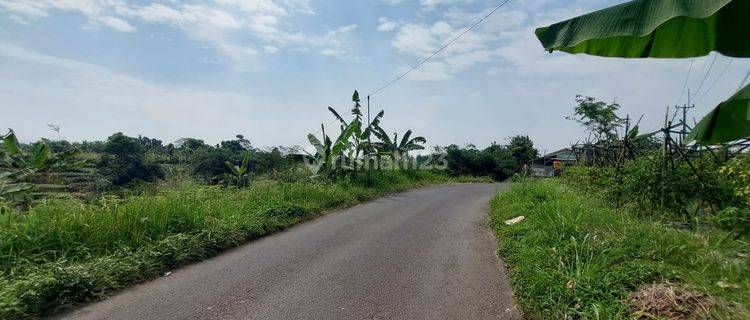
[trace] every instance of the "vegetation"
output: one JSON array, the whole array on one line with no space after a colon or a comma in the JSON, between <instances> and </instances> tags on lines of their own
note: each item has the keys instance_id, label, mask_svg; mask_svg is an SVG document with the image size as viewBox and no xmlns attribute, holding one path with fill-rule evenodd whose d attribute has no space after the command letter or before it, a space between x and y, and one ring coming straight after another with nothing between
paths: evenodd
<instances>
[{"instance_id":1,"label":"vegetation","mask_svg":"<svg viewBox=\"0 0 750 320\"><path fill-rule=\"evenodd\" d=\"M4 203L9 202L18 206L30 204L32 199L29 193L35 186L27 181L37 175L51 170L64 168L75 165L73 158L78 151L74 149L58 154L53 153L50 147L43 141L37 142L25 150L18 141L12 129L2 137L3 146L0 150L0 209L0 213L10 210Z\"/></svg>"},{"instance_id":2,"label":"vegetation","mask_svg":"<svg viewBox=\"0 0 750 320\"><path fill-rule=\"evenodd\" d=\"M534 159L538 157L538 151L534 148L533 143L528 136L515 136L508 139L508 145L501 145L494 143L490 146L482 150L477 149L474 145L468 145L464 147L460 147L456 145L451 145L444 148L439 148L436 153L440 154L444 153L448 172L455 176L462 175L485 176L489 176L498 181L503 181L517 173L524 171L524 166L529 166Z\"/></svg>"},{"instance_id":3,"label":"vegetation","mask_svg":"<svg viewBox=\"0 0 750 320\"><path fill-rule=\"evenodd\" d=\"M615 113L620 108L619 104L615 102L608 104L591 97L578 95L575 100L578 105L574 108L574 114L566 119L577 121L592 135L594 140L598 141L603 140L613 140L617 138L617 129L624 123L623 119Z\"/></svg>"},{"instance_id":4,"label":"vegetation","mask_svg":"<svg viewBox=\"0 0 750 320\"><path fill-rule=\"evenodd\" d=\"M492 202L492 227L500 238L500 253L510 266L512 279L521 308L529 319L663 319L744 319L750 317L750 280L745 276L750 270L750 192L750 153L740 153L731 158L730 148L686 157L683 146L658 145L653 136L637 137L637 127L621 135L622 118L616 114L619 105L600 102L592 98L577 96L574 118L589 132L593 147L584 153L578 165L566 168L561 178L540 181L522 180L508 192L498 195ZM519 223L507 225L505 221L523 215L526 219ZM596 156L606 157L597 161Z\"/></svg>"},{"instance_id":5,"label":"vegetation","mask_svg":"<svg viewBox=\"0 0 750 320\"><path fill-rule=\"evenodd\" d=\"M108 138L107 142L104 145L103 154L99 161L98 166L104 174L116 186L122 186L135 180L150 181L164 177L164 172L158 164L151 162L145 160L145 151L139 139L126 136L121 133L116 133Z\"/></svg>"},{"instance_id":6,"label":"vegetation","mask_svg":"<svg viewBox=\"0 0 750 320\"><path fill-rule=\"evenodd\" d=\"M35 206L22 214L0 214L0 319L18 319L48 314L63 306L99 298L114 290L158 276L174 267L207 258L223 250L316 216L325 210L347 206L385 194L428 184L451 182L446 176L425 171L413 171L406 174L396 171L379 171L373 173L370 187L356 181L302 182L290 183L270 181L255 182L246 188L188 186L178 189L161 190L154 195L134 196L123 199L111 196L101 198L91 203L57 200Z\"/></svg>"},{"instance_id":7,"label":"vegetation","mask_svg":"<svg viewBox=\"0 0 750 320\"><path fill-rule=\"evenodd\" d=\"M500 240L500 254L509 266L519 304L528 319L617 319L636 318L653 319L670 315L684 319L713 318L725 319L747 318L750 304L750 279L746 276L750 270L748 238L738 239L731 233L714 228L696 227L689 229L676 229L660 220L629 209L615 208L607 198L565 184L563 180L554 179L541 181L527 181L514 185L510 191L498 195L491 203L492 226ZM668 290L696 298L673 305ZM656 284L656 288L665 283L669 283L662 292L644 291L644 285ZM505 225L504 221L524 214L527 220L511 226ZM649 300L644 305L661 304L662 308L643 309L644 302L640 299L645 295Z\"/></svg>"},{"instance_id":8,"label":"vegetation","mask_svg":"<svg viewBox=\"0 0 750 320\"><path fill-rule=\"evenodd\" d=\"M417 158L411 152L424 149L425 139L407 130L403 136L388 133L380 126L385 113L379 112L368 124L363 119L358 93L354 91L351 119L346 119L330 107L331 113L341 122L340 133L332 139L322 126L320 139L312 134L308 136L316 154L301 154L298 148L275 147L264 150L255 148L242 134L212 146L199 139L185 138L165 146L161 140L141 136L130 137L118 132L101 142L40 141L30 145L19 143L13 131L3 136L4 145L0 149L0 255L0 319L32 318L52 314L64 307L100 298L114 290L158 276L177 266L207 258L224 250L316 216L324 211L350 205L389 193L435 183L489 181L486 177L466 177L457 172L451 177L423 161L417 165ZM508 146L498 147L511 159L525 159L535 154L530 140L518 138Z\"/></svg>"}]
</instances>

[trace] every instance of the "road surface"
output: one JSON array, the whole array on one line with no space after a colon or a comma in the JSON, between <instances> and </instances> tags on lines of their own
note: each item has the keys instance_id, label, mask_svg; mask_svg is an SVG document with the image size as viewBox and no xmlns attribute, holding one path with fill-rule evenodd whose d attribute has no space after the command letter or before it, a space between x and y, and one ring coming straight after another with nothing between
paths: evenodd
<instances>
[{"instance_id":1,"label":"road surface","mask_svg":"<svg viewBox=\"0 0 750 320\"><path fill-rule=\"evenodd\" d=\"M518 319L508 281L502 264L495 254L497 242L488 227L488 201L504 184L473 184L432 187L383 198L331 214L250 243L212 259L176 270L169 275L124 291L104 301L89 305L59 317L65 319L388 319Z\"/></svg>"}]
</instances>

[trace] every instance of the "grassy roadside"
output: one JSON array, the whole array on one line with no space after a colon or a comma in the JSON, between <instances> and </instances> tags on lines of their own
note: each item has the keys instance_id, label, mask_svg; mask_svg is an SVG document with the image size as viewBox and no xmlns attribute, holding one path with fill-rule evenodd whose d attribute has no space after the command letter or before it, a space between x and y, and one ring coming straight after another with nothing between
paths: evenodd
<instances>
[{"instance_id":1,"label":"grassy roadside","mask_svg":"<svg viewBox=\"0 0 750 320\"><path fill-rule=\"evenodd\" d=\"M498 195L491 203L492 226L501 242L499 252L509 266L514 287L522 311L529 319L593 319L656 318L642 308L664 303L677 318L747 319L750 302L750 246L745 239L735 239L728 233L717 230L678 230L658 222L637 217L629 212L615 211L609 204L592 194L584 194L567 186L556 180L542 180L517 183L508 191ZM506 226L503 221L525 214L527 220L512 226ZM681 305L673 307L669 294L675 293ZM658 284L652 288L643 285Z\"/></svg>"},{"instance_id":2,"label":"grassy roadside","mask_svg":"<svg viewBox=\"0 0 750 320\"><path fill-rule=\"evenodd\" d=\"M390 193L432 184L478 180L466 178L456 179L428 172L386 172L376 176L375 185L371 187L345 182L309 183L258 182L245 189L231 189L212 187L193 187L162 192L153 196L138 196L120 200L102 199L99 203L87 204L69 201L52 201L35 207L25 213L0 216L0 319L31 318L56 312L65 307L103 297L111 291L156 277L175 267L208 258L224 250L311 218L326 210L344 207Z\"/></svg>"}]
</instances>

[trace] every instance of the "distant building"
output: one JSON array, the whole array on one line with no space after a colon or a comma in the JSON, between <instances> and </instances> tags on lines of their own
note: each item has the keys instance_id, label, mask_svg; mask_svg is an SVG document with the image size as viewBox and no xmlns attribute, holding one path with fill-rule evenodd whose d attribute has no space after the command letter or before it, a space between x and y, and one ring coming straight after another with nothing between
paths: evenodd
<instances>
[{"instance_id":1,"label":"distant building","mask_svg":"<svg viewBox=\"0 0 750 320\"><path fill-rule=\"evenodd\" d=\"M549 177L553 176L554 172L553 164L558 161L566 166L575 164L577 159L573 150L569 148L558 150L544 155L534 160L531 168L533 176L540 177Z\"/></svg>"}]
</instances>

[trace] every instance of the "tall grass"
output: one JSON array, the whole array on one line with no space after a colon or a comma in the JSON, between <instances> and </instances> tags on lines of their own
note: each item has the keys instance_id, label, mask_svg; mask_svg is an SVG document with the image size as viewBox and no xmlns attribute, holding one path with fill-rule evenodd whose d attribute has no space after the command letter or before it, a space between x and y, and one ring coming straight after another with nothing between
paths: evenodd
<instances>
[{"instance_id":1,"label":"tall grass","mask_svg":"<svg viewBox=\"0 0 750 320\"><path fill-rule=\"evenodd\" d=\"M616 211L609 203L595 195L573 190L556 180L520 182L509 191L499 195L491 203L492 226L500 238L500 253L510 267L512 279L521 309L530 319L624 319L632 316L627 303L628 293L635 291L640 285L657 282L664 279L710 294L715 301L707 318L748 318L747 308L750 304L750 261L747 257L750 250L746 239L736 239L729 233L718 230L679 230L623 210ZM524 214L526 221L512 226L506 226L503 221Z\"/></svg>"},{"instance_id":2,"label":"tall grass","mask_svg":"<svg viewBox=\"0 0 750 320\"><path fill-rule=\"evenodd\" d=\"M207 258L221 251L309 218L325 210L349 205L381 195L432 183L451 182L446 176L427 172L381 172L373 175L369 188L359 181L349 182L307 183L257 182L247 188L192 187L163 191L155 195L130 197L126 199L104 198L89 204L70 201L49 201L22 213L0 215L0 319L29 318L51 313L64 306L98 298L115 289L160 275L173 267Z\"/></svg>"}]
</instances>

